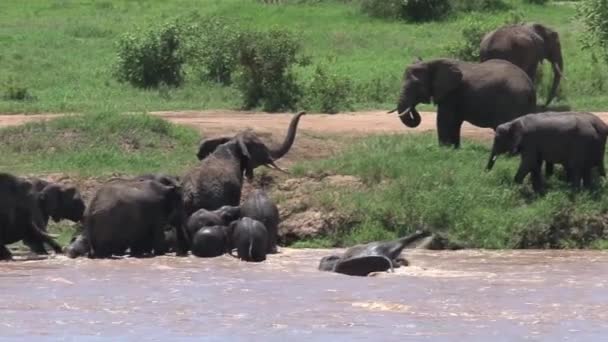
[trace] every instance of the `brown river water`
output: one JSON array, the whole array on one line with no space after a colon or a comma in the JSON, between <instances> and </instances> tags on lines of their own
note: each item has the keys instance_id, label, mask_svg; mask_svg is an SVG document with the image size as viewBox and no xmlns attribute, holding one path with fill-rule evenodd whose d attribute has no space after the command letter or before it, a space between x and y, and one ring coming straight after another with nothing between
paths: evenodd
<instances>
[{"instance_id":1,"label":"brown river water","mask_svg":"<svg viewBox=\"0 0 608 342\"><path fill-rule=\"evenodd\" d=\"M229 256L211 259L164 257L139 259L129 258L110 260L69 259L59 256L43 260L22 260L0 263L0 340L67 340L92 341L104 339L116 341L133 340L276 341L354 341L358 340L389 341L598 341L608 339L608 253L591 251L469 251L443 252L412 250L405 253L413 266L369 277L353 277L316 271L318 260L333 251L282 249L280 253L259 264L241 262Z\"/></svg>"}]
</instances>

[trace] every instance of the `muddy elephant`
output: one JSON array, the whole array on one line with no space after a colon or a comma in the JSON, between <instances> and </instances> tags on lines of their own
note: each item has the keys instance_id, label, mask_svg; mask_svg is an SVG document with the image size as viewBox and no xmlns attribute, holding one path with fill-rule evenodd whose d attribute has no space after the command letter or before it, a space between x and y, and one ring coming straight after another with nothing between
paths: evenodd
<instances>
[{"instance_id":1,"label":"muddy elephant","mask_svg":"<svg viewBox=\"0 0 608 342\"><path fill-rule=\"evenodd\" d=\"M500 59L509 61L524 70L534 83L538 66L543 60L547 60L551 63L553 72L553 81L545 105L548 106L554 98L558 89L564 68L560 39L558 33L544 25L536 23L509 25L500 28L485 35L480 45L480 58L481 62L493 59Z\"/></svg>"},{"instance_id":2,"label":"muddy elephant","mask_svg":"<svg viewBox=\"0 0 608 342\"><path fill-rule=\"evenodd\" d=\"M521 160L518 170L515 176L515 182L521 184L527 175L531 174L533 188L537 192L543 192L543 183L540 169L543 162L562 164L566 171L567 178L574 188L578 188L582 182L587 187L591 187L591 179L592 169L598 167L600 175L605 176L604 159L605 146L608 133L608 126L600 119L591 113L579 112L547 112L527 115L501 125L497 128L487 169L491 170L498 156L505 153L520 154Z\"/></svg>"},{"instance_id":3,"label":"muddy elephant","mask_svg":"<svg viewBox=\"0 0 608 342\"><path fill-rule=\"evenodd\" d=\"M229 234L229 228L226 226L213 226L209 227L204 227L198 230L193 236L191 248L192 254L198 257L215 257L220 256L227 252L230 252L230 246L231 246Z\"/></svg>"},{"instance_id":4,"label":"muddy elephant","mask_svg":"<svg viewBox=\"0 0 608 342\"><path fill-rule=\"evenodd\" d=\"M32 190L38 197L38 203L44 224L41 228L46 232L49 219L58 222L64 219L69 220L76 223L82 220L85 208L85 204L80 193L77 188L71 185L50 182L37 178L25 178L32 186ZM22 241L26 245L34 252L38 254L48 254L40 240L31 241L27 238Z\"/></svg>"},{"instance_id":5,"label":"muddy elephant","mask_svg":"<svg viewBox=\"0 0 608 342\"><path fill-rule=\"evenodd\" d=\"M495 129L499 125L515 118L535 111L536 97L534 85L529 77L521 69L509 62L501 60L491 60L481 63L471 63L448 59L437 59L428 61L419 61L407 67L404 74L404 80L397 108L390 112L398 111L400 120L408 127L417 127L422 120L416 108L416 104L434 102L437 106L437 131L440 145L451 145L457 148L460 144L460 131L462 123L466 121L476 126Z\"/></svg>"},{"instance_id":6,"label":"muddy elephant","mask_svg":"<svg viewBox=\"0 0 608 342\"><path fill-rule=\"evenodd\" d=\"M91 247L91 257L103 258L122 253L128 248L132 256L141 256L146 254L163 255L166 251L164 231L165 226L170 225L175 229L178 245L178 254L187 254L187 245L183 229L184 215L181 188L177 185L165 185L158 181L149 179L141 180L116 180L108 182L99 188L92 199L85 213L84 224L84 233L89 240Z\"/></svg>"},{"instance_id":7,"label":"muddy elephant","mask_svg":"<svg viewBox=\"0 0 608 342\"><path fill-rule=\"evenodd\" d=\"M30 244L41 247L41 251L45 252L43 244L47 244L57 253L62 253L62 248L53 238L46 233L45 228L46 225L45 216L42 210L40 193L35 190L31 182L7 173L0 173L0 260L8 260L12 259L12 255L5 245L21 241L26 241Z\"/></svg>"},{"instance_id":8,"label":"muddy elephant","mask_svg":"<svg viewBox=\"0 0 608 342\"><path fill-rule=\"evenodd\" d=\"M274 162L284 156L290 149L294 141L299 121L304 112L300 112L294 116L291 122L285 139L281 145L275 148L270 148L260 140L256 133L251 130L246 130L237 134L233 137L226 137L204 140L199 149L198 156L201 162L186 173L182 182L184 190L184 202L186 214L190 215L199 209L215 210L225 205L238 206L240 202L244 173L248 180L252 180L254 175L253 170L258 167L263 165L281 170Z\"/></svg>"},{"instance_id":9,"label":"muddy elephant","mask_svg":"<svg viewBox=\"0 0 608 342\"><path fill-rule=\"evenodd\" d=\"M230 246L231 251L236 248L238 258L247 261L260 262L266 259L268 244L268 235L265 225L259 221L246 217L244 217L239 220L234 222L229 226Z\"/></svg>"},{"instance_id":10,"label":"muddy elephant","mask_svg":"<svg viewBox=\"0 0 608 342\"><path fill-rule=\"evenodd\" d=\"M401 266L406 266L409 264L406 259L400 257L404 248L417 240L430 235L428 231L418 231L410 235L393 241L375 242L354 246L346 250L345 254L327 256L322 258L319 264L318 269L322 271L327 271L356 276L366 276L373 272L381 272L388 271Z\"/></svg>"},{"instance_id":11,"label":"muddy elephant","mask_svg":"<svg viewBox=\"0 0 608 342\"><path fill-rule=\"evenodd\" d=\"M211 211L204 209L200 209L193 213L188 219L185 226L187 235L190 242L194 236L201 228L215 226L226 226L240 217L240 206L222 206L221 208Z\"/></svg>"},{"instance_id":12,"label":"muddy elephant","mask_svg":"<svg viewBox=\"0 0 608 342\"><path fill-rule=\"evenodd\" d=\"M241 205L241 216L255 219L263 223L267 230L268 236L268 244L267 253L276 253L277 251L278 228L279 220L279 212L276 203L267 195L265 191L257 189L251 192L245 199Z\"/></svg>"}]
</instances>

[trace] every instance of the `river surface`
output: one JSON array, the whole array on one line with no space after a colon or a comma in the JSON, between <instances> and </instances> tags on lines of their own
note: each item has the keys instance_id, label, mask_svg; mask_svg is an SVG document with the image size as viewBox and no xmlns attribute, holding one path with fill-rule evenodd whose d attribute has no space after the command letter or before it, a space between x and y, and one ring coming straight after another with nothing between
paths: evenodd
<instances>
[{"instance_id":1,"label":"river surface","mask_svg":"<svg viewBox=\"0 0 608 342\"><path fill-rule=\"evenodd\" d=\"M420 250L406 251L412 266L369 277L353 277L316 271L318 260L333 251L282 249L280 253L259 264L241 262L229 256L211 259L164 257L140 259L129 258L110 260L69 259L59 256L44 260L17 261L0 263L0 340L70 340L85 341L108 340L117 341L130 340L279 341L352 341L361 340L384 341L601 341L608 337L608 253L588 251L475 251L439 252Z\"/></svg>"}]
</instances>

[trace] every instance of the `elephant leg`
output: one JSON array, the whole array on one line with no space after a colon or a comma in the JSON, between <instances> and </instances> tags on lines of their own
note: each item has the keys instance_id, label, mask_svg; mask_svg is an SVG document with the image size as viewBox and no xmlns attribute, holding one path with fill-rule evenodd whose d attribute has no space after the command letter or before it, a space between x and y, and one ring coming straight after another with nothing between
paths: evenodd
<instances>
[{"instance_id":1,"label":"elephant leg","mask_svg":"<svg viewBox=\"0 0 608 342\"><path fill-rule=\"evenodd\" d=\"M591 167L585 167L583 170L582 175L583 185L586 189L590 189L593 187L592 182L592 172Z\"/></svg>"},{"instance_id":2,"label":"elephant leg","mask_svg":"<svg viewBox=\"0 0 608 342\"><path fill-rule=\"evenodd\" d=\"M4 244L0 241L0 260L12 260L12 254Z\"/></svg>"},{"instance_id":3,"label":"elephant leg","mask_svg":"<svg viewBox=\"0 0 608 342\"><path fill-rule=\"evenodd\" d=\"M49 245L53 249L56 254L63 254L63 248L50 236L46 232L42 231L32 224L27 230L30 236L32 241L38 241L41 243L45 243Z\"/></svg>"},{"instance_id":4,"label":"elephant leg","mask_svg":"<svg viewBox=\"0 0 608 342\"><path fill-rule=\"evenodd\" d=\"M44 244L40 241L32 241L24 239L23 242L26 246L28 246L33 253L41 255L47 255L48 253L44 247Z\"/></svg>"},{"instance_id":5,"label":"elephant leg","mask_svg":"<svg viewBox=\"0 0 608 342\"><path fill-rule=\"evenodd\" d=\"M550 178L554 173L554 164L552 163L546 162L545 165L545 174L546 178Z\"/></svg>"},{"instance_id":6,"label":"elephant leg","mask_svg":"<svg viewBox=\"0 0 608 342\"><path fill-rule=\"evenodd\" d=\"M522 156L520 164L518 169L514 178L514 182L518 184L522 184L524 180L527 175L531 170L531 162L526 157Z\"/></svg>"},{"instance_id":7,"label":"elephant leg","mask_svg":"<svg viewBox=\"0 0 608 342\"><path fill-rule=\"evenodd\" d=\"M153 243L154 247L154 255L158 256L163 255L167 252L168 247L165 240L164 227L165 226L161 226L154 230L154 235L153 239L154 239Z\"/></svg>"},{"instance_id":8,"label":"elephant leg","mask_svg":"<svg viewBox=\"0 0 608 342\"><path fill-rule=\"evenodd\" d=\"M534 191L538 193L542 193L543 191L543 185L541 169L542 167L542 162L539 162L531 171L531 176L532 184Z\"/></svg>"},{"instance_id":9,"label":"elephant leg","mask_svg":"<svg viewBox=\"0 0 608 342\"><path fill-rule=\"evenodd\" d=\"M436 119L437 130L438 134L439 144L443 146L453 146L458 149L460 142L460 128L463 122L454 118L454 113L450 110L445 108L445 106L439 106Z\"/></svg>"},{"instance_id":10,"label":"elephant leg","mask_svg":"<svg viewBox=\"0 0 608 342\"><path fill-rule=\"evenodd\" d=\"M578 190L580 187L581 180L582 176L582 172L580 168L578 167L571 167L570 170L570 175L569 180L573 189Z\"/></svg>"}]
</instances>

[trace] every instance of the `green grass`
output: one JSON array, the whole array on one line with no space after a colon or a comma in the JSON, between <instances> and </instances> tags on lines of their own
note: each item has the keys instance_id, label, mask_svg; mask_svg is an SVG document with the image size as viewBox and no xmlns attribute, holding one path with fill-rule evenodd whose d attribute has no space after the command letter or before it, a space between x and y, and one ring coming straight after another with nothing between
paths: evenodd
<instances>
[{"instance_id":1,"label":"green grass","mask_svg":"<svg viewBox=\"0 0 608 342\"><path fill-rule=\"evenodd\" d=\"M519 159L501 157L491 172L485 172L485 164L489 155L489 147L467 141L460 150L439 147L434 135L387 136L367 138L333 159L300 164L292 171L297 174L320 171L359 176L367 186L362 190L338 189L338 195L319 194L323 207L345 212L352 222L352 228L344 229L334 235L301 242L297 246L346 246L370 241L396 238L420 228L427 228L442 234L451 241L470 248L511 248L528 247L543 248L586 247L605 248L608 228L603 219L608 208L608 192L602 189L592 192L572 192L565 183L554 177L549 181L547 194L541 197L534 195L527 181L523 186L515 185L512 181Z\"/></svg>"},{"instance_id":2,"label":"green grass","mask_svg":"<svg viewBox=\"0 0 608 342\"><path fill-rule=\"evenodd\" d=\"M314 70L314 64L327 61L339 74L351 76L356 86L355 108L391 108L396 100L404 67L418 56L428 59L445 56L445 46L460 38L460 30L465 20L464 15L441 22L414 24L370 18L362 14L355 2L325 1L318 4L299 4L265 5L253 0L176 0L172 1L94 0L4 0L0 5L0 112L45 112L134 111L219 108L238 108L241 102L236 90L202 82L190 73L185 86L179 89L141 90L112 80L111 74L117 39L123 33L193 13L222 15L241 24L255 28L284 27L301 33L305 53L311 57L313 65L297 71L303 80ZM520 0L508 0L522 14L525 20L542 22L557 29L561 33L565 59L565 101L573 107L588 110L601 110L608 106L608 97L603 96L603 83L607 73L604 67L599 70L593 65L587 52L582 52L577 41L582 27L573 17L575 11L572 6L560 4L544 6L527 5ZM27 90L27 99L20 101L5 99L6 88Z\"/></svg>"},{"instance_id":3,"label":"green grass","mask_svg":"<svg viewBox=\"0 0 608 342\"><path fill-rule=\"evenodd\" d=\"M124 174L139 174L153 172L165 172L172 173L181 172L187 165L196 162L195 151L200 138L198 133L190 128L174 125L162 119L145 114L118 114L110 112L105 113L66 116L45 122L36 122L0 130L0 152L3 156L0 167L3 171L19 174L27 173L40 174L58 172L83 176L101 176L115 173Z\"/></svg>"}]
</instances>

